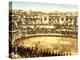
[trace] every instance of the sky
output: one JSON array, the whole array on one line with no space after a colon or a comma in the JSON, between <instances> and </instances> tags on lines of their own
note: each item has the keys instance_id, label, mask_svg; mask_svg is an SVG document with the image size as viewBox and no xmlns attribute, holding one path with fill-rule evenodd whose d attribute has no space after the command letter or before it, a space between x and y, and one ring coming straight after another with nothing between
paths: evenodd
<instances>
[{"instance_id":1,"label":"sky","mask_svg":"<svg viewBox=\"0 0 80 60\"><path fill-rule=\"evenodd\" d=\"M70 5L66 4L68 5L64 4L58 4L50 3L52 4L48 3L41 3L37 2L39 3L33 2L26 2L18 1L20 2L16 1L13 1L12 4L12 9L17 9L30 10L30 9L36 11L46 11L44 12L53 11L63 11L61 12L65 11L64 12L68 11L68 12L72 11L73 12L78 11L78 6L76 5L72 5L68 4ZM10 6L11 6L11 5L10 4Z\"/></svg>"}]
</instances>

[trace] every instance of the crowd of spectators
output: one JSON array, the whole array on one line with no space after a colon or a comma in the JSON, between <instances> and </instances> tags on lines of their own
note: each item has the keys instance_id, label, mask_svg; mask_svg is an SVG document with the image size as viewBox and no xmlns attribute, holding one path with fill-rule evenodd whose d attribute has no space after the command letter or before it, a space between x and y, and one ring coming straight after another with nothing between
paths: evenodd
<instances>
[{"instance_id":1,"label":"crowd of spectators","mask_svg":"<svg viewBox=\"0 0 80 60\"><path fill-rule=\"evenodd\" d=\"M42 49L38 50L38 47L27 47L22 46L18 47L13 47L12 53L13 51L16 56L16 54L19 55L19 56L24 58L29 57L41 57L54 56L64 56L73 55L71 53L65 52L67 53L61 52L56 52L53 50L52 52L48 50L44 50Z\"/></svg>"}]
</instances>

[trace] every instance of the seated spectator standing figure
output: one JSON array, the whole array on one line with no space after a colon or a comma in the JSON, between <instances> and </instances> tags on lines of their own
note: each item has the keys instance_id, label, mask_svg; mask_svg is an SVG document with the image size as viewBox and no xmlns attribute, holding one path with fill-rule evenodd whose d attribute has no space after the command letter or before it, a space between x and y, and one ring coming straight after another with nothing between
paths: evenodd
<instances>
[{"instance_id":1,"label":"seated spectator standing figure","mask_svg":"<svg viewBox=\"0 0 80 60\"><path fill-rule=\"evenodd\" d=\"M57 56L57 52L53 55L56 56Z\"/></svg>"},{"instance_id":2,"label":"seated spectator standing figure","mask_svg":"<svg viewBox=\"0 0 80 60\"><path fill-rule=\"evenodd\" d=\"M72 55L71 52L70 55Z\"/></svg>"},{"instance_id":3,"label":"seated spectator standing figure","mask_svg":"<svg viewBox=\"0 0 80 60\"><path fill-rule=\"evenodd\" d=\"M54 50L52 53L52 56L54 56Z\"/></svg>"},{"instance_id":4,"label":"seated spectator standing figure","mask_svg":"<svg viewBox=\"0 0 80 60\"><path fill-rule=\"evenodd\" d=\"M68 56L68 53L65 54Z\"/></svg>"}]
</instances>

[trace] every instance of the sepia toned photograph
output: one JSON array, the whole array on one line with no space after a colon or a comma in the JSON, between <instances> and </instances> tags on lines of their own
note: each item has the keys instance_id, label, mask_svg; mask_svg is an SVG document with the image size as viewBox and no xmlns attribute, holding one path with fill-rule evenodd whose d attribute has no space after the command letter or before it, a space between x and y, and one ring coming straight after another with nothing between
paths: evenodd
<instances>
[{"instance_id":1,"label":"sepia toned photograph","mask_svg":"<svg viewBox=\"0 0 80 60\"><path fill-rule=\"evenodd\" d=\"M9 2L9 58L13 59L24 58L28 58L43 57L47 57L64 56L69 56L78 55L78 23L77 25L78 17L78 7L77 5L59 4L47 3L31 2L24 2L12 1L14 2Z\"/></svg>"}]
</instances>

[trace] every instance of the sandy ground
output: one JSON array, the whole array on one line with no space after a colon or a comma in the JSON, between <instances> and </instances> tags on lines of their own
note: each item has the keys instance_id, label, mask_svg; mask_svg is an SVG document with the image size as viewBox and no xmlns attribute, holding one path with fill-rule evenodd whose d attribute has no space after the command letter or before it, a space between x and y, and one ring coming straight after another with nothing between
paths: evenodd
<instances>
[{"instance_id":1,"label":"sandy ground","mask_svg":"<svg viewBox=\"0 0 80 60\"><path fill-rule=\"evenodd\" d=\"M37 43L38 47L38 49L42 49L41 48L44 50L47 49L51 51L55 50L55 51L68 52L76 53L78 48L77 47L77 38L65 37L52 37L48 36L50 37L46 36L48 37L44 36L42 37L35 37L31 38L23 39L19 45L21 45L27 47L35 47Z\"/></svg>"}]
</instances>

